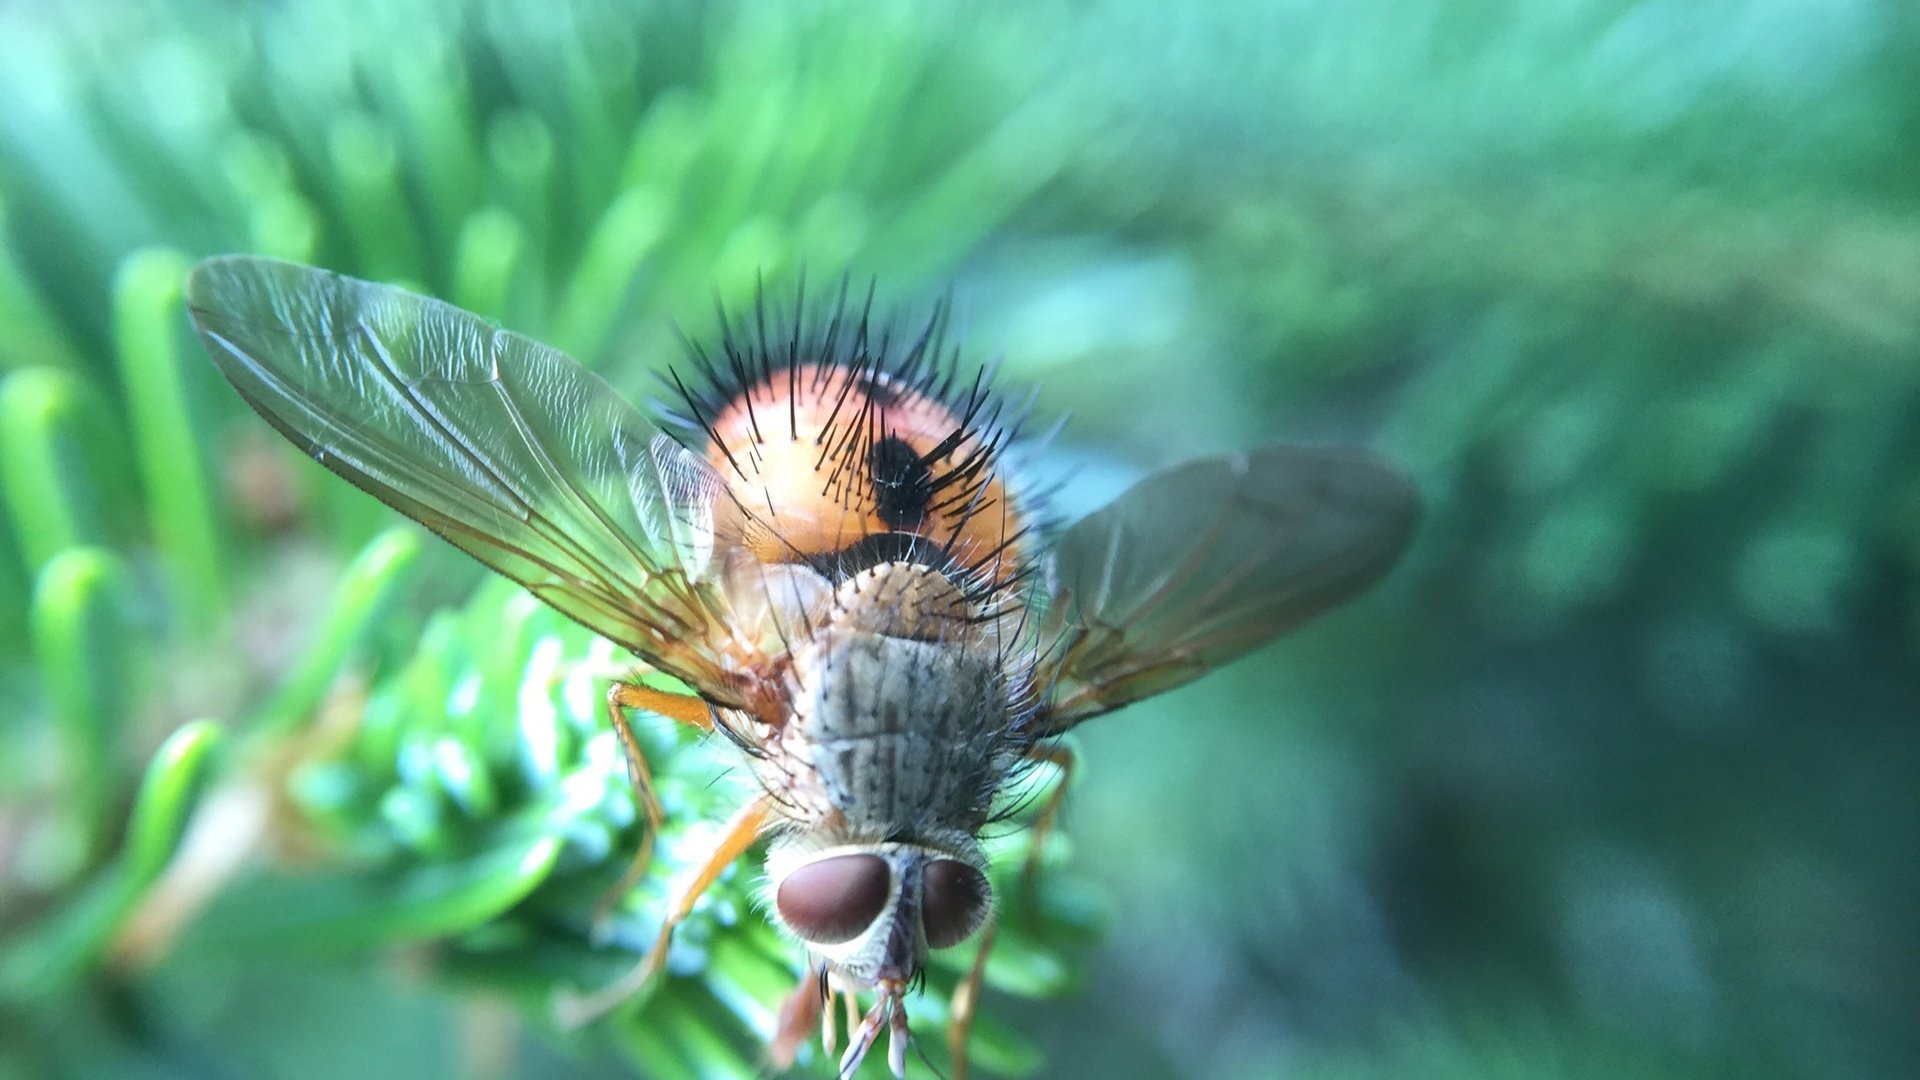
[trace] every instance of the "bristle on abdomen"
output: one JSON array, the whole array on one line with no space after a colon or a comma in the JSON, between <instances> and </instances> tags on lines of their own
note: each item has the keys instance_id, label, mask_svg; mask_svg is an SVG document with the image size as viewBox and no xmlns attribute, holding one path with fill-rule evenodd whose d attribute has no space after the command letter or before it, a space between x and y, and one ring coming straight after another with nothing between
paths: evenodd
<instances>
[{"instance_id":1,"label":"bristle on abdomen","mask_svg":"<svg viewBox=\"0 0 1920 1080\"><path fill-rule=\"evenodd\" d=\"M687 347L702 376L693 386L675 376L690 434L704 438L706 457L728 486L733 506L720 508L715 526L764 563L808 562L837 578L897 558L933 565L981 584L1008 586L1022 574L1026 524L999 466L999 453L1013 435L982 367L963 379L957 351L944 343L947 308L941 304L904 345L870 324L871 293L857 309L848 307L845 287L824 314L809 317L801 294L793 315L769 317L763 301L749 319L729 323L717 357L692 342Z\"/></svg>"}]
</instances>

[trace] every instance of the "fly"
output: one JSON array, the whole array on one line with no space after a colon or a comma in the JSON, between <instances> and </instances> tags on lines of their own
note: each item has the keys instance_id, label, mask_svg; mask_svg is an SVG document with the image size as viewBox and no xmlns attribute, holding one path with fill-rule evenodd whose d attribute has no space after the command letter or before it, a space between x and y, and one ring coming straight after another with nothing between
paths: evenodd
<instances>
[{"instance_id":1,"label":"fly","mask_svg":"<svg viewBox=\"0 0 1920 1080\"><path fill-rule=\"evenodd\" d=\"M1418 498L1397 472L1361 449L1276 446L1186 462L1146 476L1105 507L1064 529L1051 526L1004 462L1019 427L981 373L963 374L939 313L905 339L877 330L843 290L824 315L768 330L763 312L730 330L715 352L690 346L694 384L675 380L681 402L656 424L570 357L437 300L291 263L237 255L200 263L186 286L190 313L208 354L248 404L305 453L696 693L676 695L627 679L610 687L606 713L626 749L649 828L629 879L638 874L663 815L624 712L643 708L731 740L758 781L759 793L733 816L628 979L563 1003L566 1020L586 1023L660 974L672 931L725 868L764 837L769 912L805 950L805 972L771 1032L770 1059L788 1066L816 1023L834 1052L836 996L873 995L850 1028L840 1073L849 1076L884 1033L893 1074L904 1076L908 995L932 951L978 939L976 960L954 994L949 1033L956 1077L965 1075L965 1047L993 934L993 897L979 836L1011 778L1033 763L1073 766L1058 737L1086 720L1195 679L1367 588L1394 563L1414 527ZM1044 831L1068 785L1060 783L1035 820Z\"/></svg>"}]
</instances>

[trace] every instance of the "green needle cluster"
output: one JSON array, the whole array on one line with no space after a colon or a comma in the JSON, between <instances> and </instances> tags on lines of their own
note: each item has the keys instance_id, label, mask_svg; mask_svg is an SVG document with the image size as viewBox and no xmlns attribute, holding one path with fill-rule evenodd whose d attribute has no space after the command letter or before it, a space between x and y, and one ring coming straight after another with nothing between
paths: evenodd
<instances>
[{"instance_id":1,"label":"green needle cluster","mask_svg":"<svg viewBox=\"0 0 1920 1080\"><path fill-rule=\"evenodd\" d=\"M261 433L186 333L180 287L194 257L229 250L267 253L423 288L563 347L644 398L651 372L679 354L663 317L751 299L763 280L785 288L804 263L828 279L855 265L908 296L945 275L1066 163L1067 143L1037 155L1019 131L1065 122L1060 110L1033 112L1021 84L995 79L967 21L895 9L856 19L829 11L706 12L692 5L414 3L211 9L143 3L43 19L8 11L0 132L0 649L13 699L0 741L0 806L26 843L0 906L0 1012L59 1019L0 1068L193 1067L109 1004L132 993L141 1014L192 1027L168 999L206 965L361 964L385 955L423 956L451 1000L512 1000L525 1024L582 1053L611 1049L650 1076L755 1076L775 1009L798 980L799 949L777 937L757 908L756 855L727 875L676 936L665 983L588 1035L550 1031L553 996L614 981L648 947L673 889L744 795L728 752L639 717L668 820L649 873L598 925L593 917L643 838L624 759L601 706L607 677L627 672L625 660L515 589L491 580ZM1012 907L988 986L1020 997L1058 993L1096 915L1065 881L1028 894L1008 878ZM995 995L975 1033L975 1064L992 1074L1032 1072L1038 1052L1001 1019ZM913 1021L930 1057L944 1058L944 1000L968 958L944 956ZM202 836L160 880L189 821ZM1024 838L997 840L1002 865L1020 865ZM108 1049L65 1049L78 1029Z\"/></svg>"},{"instance_id":2,"label":"green needle cluster","mask_svg":"<svg viewBox=\"0 0 1920 1080\"><path fill-rule=\"evenodd\" d=\"M1156 1076L1879 1076L1910 1072L1919 990L1898 946L1911 938L1920 634L1920 100L1910 76L1920 25L1898 0L1248 3L518 0L0 3L0 1076L750 1076L797 959L758 912L754 856L719 883L678 937L657 990L585 1036L549 1030L551 995L615 980L651 940L667 894L744 791L729 753L659 719L635 717L668 810L650 876L594 920L644 833L601 699L622 658L282 445L203 361L179 303L185 267L213 253L256 252L412 286L566 350L638 399L725 308L877 278L880 307L954 293L972 361L1000 355L1010 400L1038 385L1035 429L1071 411L1070 433L1033 464L1067 521L1100 504L1141 467L1278 440L1370 442L1414 476L1428 509L1404 566L1356 607L1249 661L1084 730L1086 770L1029 895L1019 831L995 840L1006 918L973 1048L981 1072ZM955 951L913 1005L918 1043L938 1065Z\"/></svg>"}]
</instances>

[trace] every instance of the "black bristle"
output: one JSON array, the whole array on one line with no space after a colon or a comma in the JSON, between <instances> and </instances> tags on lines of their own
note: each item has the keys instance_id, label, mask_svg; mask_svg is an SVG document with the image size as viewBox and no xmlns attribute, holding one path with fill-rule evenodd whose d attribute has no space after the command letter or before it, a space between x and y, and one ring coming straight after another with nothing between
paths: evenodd
<instances>
[{"instance_id":1,"label":"black bristle","mask_svg":"<svg viewBox=\"0 0 1920 1080\"><path fill-rule=\"evenodd\" d=\"M695 379L670 371L666 380L679 400L655 411L661 423L682 445L710 447L740 481L748 482L763 464L766 430L749 391L785 376L789 439L799 439L800 399L804 392L824 393L835 370L846 373L831 402L819 404L828 416L813 445L824 497L845 508L872 503L889 526L911 533L936 515L942 519L934 535L917 537L910 546L913 559L945 564L980 610L996 609L1032 576L1032 541L1051 532L1053 523L1022 488L1016 506L988 495L1032 405L1031 398L1012 409L991 389L996 364L966 365L952 331L953 300L943 295L923 317L906 324L876 309L876 282L854 294L849 274L810 302L803 273L785 301L763 286L756 289L752 310L735 316L716 298L720 336L712 348L677 332ZM951 412L956 424L929 451L903 456L893 449L900 439L882 423L882 413L904 392L927 397ZM996 544L969 542L956 553L959 538L990 512L1002 518ZM858 572L873 554L855 543L830 559L834 577ZM751 511L798 560L799 549L779 533L780 508L763 495L750 500L767 506ZM754 446L727 445L716 424L736 407ZM749 437L738 428L729 428L737 443ZM808 366L815 373L803 382L800 372Z\"/></svg>"},{"instance_id":2,"label":"black bristle","mask_svg":"<svg viewBox=\"0 0 1920 1080\"><path fill-rule=\"evenodd\" d=\"M796 287L795 313L790 322L790 335L788 339L786 361L788 380L790 439L798 440L797 415L798 387L797 378L801 338L806 313L805 292L805 275L803 266L799 276Z\"/></svg>"},{"instance_id":3,"label":"black bristle","mask_svg":"<svg viewBox=\"0 0 1920 1080\"><path fill-rule=\"evenodd\" d=\"M743 480L747 478L720 434L711 424L702 409L698 398L690 393L676 371L669 369L669 374L699 426L707 435L714 446L720 450L734 471Z\"/></svg>"}]
</instances>

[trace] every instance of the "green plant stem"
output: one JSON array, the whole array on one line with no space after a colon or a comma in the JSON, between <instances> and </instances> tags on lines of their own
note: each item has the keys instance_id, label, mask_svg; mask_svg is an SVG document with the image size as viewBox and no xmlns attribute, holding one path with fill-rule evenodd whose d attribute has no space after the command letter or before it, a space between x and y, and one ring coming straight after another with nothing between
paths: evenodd
<instances>
[{"instance_id":1,"label":"green plant stem","mask_svg":"<svg viewBox=\"0 0 1920 1080\"><path fill-rule=\"evenodd\" d=\"M377 92L389 103L385 113L398 118L410 168L420 179L424 189L433 193L425 208L438 251L450 247L469 213L479 203L479 179L483 174L474 137L473 109L464 67L460 64L450 35L423 27L415 38L407 42L404 61L378 65L374 73Z\"/></svg>"},{"instance_id":2,"label":"green plant stem","mask_svg":"<svg viewBox=\"0 0 1920 1080\"><path fill-rule=\"evenodd\" d=\"M368 115L353 113L335 119L329 133L329 155L341 192L341 209L358 259L358 272L376 280L418 282L422 280L421 245L412 216L403 199L404 179L394 138L386 127Z\"/></svg>"},{"instance_id":3,"label":"green plant stem","mask_svg":"<svg viewBox=\"0 0 1920 1080\"><path fill-rule=\"evenodd\" d=\"M312 206L299 192L294 182L291 163L282 147L264 135L244 131L231 133L221 150L221 168L238 205L236 209L245 217L247 242L254 252L299 262L311 262L317 247L320 226Z\"/></svg>"},{"instance_id":4,"label":"green plant stem","mask_svg":"<svg viewBox=\"0 0 1920 1080\"><path fill-rule=\"evenodd\" d=\"M163 743L147 770L136 796L120 858L69 902L18 938L16 944L0 952L0 1000L43 1003L62 999L97 964L121 926L170 861L203 789L215 751L221 743L221 729L204 719L181 727Z\"/></svg>"},{"instance_id":5,"label":"green plant stem","mask_svg":"<svg viewBox=\"0 0 1920 1080\"><path fill-rule=\"evenodd\" d=\"M672 200L668 194L651 186L626 190L612 204L594 228L556 320L556 339L562 350L592 366L607 341L614 322L622 310L643 262L653 253L669 229Z\"/></svg>"},{"instance_id":6,"label":"green plant stem","mask_svg":"<svg viewBox=\"0 0 1920 1080\"><path fill-rule=\"evenodd\" d=\"M451 298L459 307L493 319L507 318L510 298L525 247L523 230L510 213L501 208L485 208L471 215L461 229L455 257Z\"/></svg>"},{"instance_id":7,"label":"green plant stem","mask_svg":"<svg viewBox=\"0 0 1920 1080\"><path fill-rule=\"evenodd\" d=\"M420 553L418 533L406 526L385 531L368 544L345 571L319 633L294 670L255 718L253 731L269 738L293 729L313 712L338 672L376 624Z\"/></svg>"},{"instance_id":8,"label":"green plant stem","mask_svg":"<svg viewBox=\"0 0 1920 1080\"><path fill-rule=\"evenodd\" d=\"M0 371L27 365L42 365L69 370L78 369L77 353L57 317L40 296L20 263L8 236L9 215L3 192L0 192Z\"/></svg>"},{"instance_id":9,"label":"green plant stem","mask_svg":"<svg viewBox=\"0 0 1920 1080\"><path fill-rule=\"evenodd\" d=\"M181 293L188 266L187 257L170 249L147 249L124 259L115 283L115 337L152 528L184 620L197 634L209 632L224 608L227 576L221 552L221 517L210 480L202 435L196 426L189 403L187 357L182 347Z\"/></svg>"},{"instance_id":10,"label":"green plant stem","mask_svg":"<svg viewBox=\"0 0 1920 1080\"><path fill-rule=\"evenodd\" d=\"M107 540L104 507L105 497L86 458L85 439L111 428L103 405L89 387L67 371L38 367L15 372L0 382L0 480L27 568L35 572L62 549Z\"/></svg>"},{"instance_id":11,"label":"green plant stem","mask_svg":"<svg viewBox=\"0 0 1920 1080\"><path fill-rule=\"evenodd\" d=\"M103 854L110 837L112 799L121 779L115 767L118 710L127 707L123 675L128 671L131 582L117 556L99 548L69 548L50 559L41 572L33 600L32 627L41 679L48 695L57 748L64 832L71 837L74 869L90 865Z\"/></svg>"},{"instance_id":12,"label":"green plant stem","mask_svg":"<svg viewBox=\"0 0 1920 1080\"><path fill-rule=\"evenodd\" d=\"M489 124L486 141L488 158L495 181L489 197L505 206L522 225L529 251L547 252L551 241L556 160L555 140L546 122L534 112L508 109L496 115ZM544 274L547 267L533 267Z\"/></svg>"}]
</instances>

